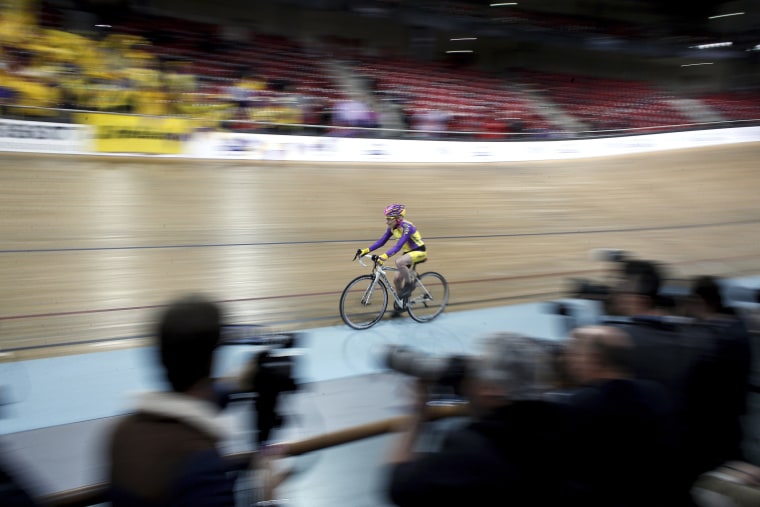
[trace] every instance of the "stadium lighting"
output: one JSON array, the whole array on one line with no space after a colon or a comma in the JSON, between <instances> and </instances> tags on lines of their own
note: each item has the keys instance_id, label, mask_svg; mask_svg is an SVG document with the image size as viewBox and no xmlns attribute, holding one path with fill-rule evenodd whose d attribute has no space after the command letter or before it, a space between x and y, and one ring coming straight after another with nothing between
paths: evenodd
<instances>
[{"instance_id":1,"label":"stadium lighting","mask_svg":"<svg viewBox=\"0 0 760 507\"><path fill-rule=\"evenodd\" d=\"M445 52L448 53L473 53L473 50L449 50Z\"/></svg>"},{"instance_id":2,"label":"stadium lighting","mask_svg":"<svg viewBox=\"0 0 760 507\"><path fill-rule=\"evenodd\" d=\"M477 40L477 38L475 37L462 37L460 38L451 38L450 41L468 41Z\"/></svg>"},{"instance_id":3,"label":"stadium lighting","mask_svg":"<svg viewBox=\"0 0 760 507\"><path fill-rule=\"evenodd\" d=\"M112 25L104 24L96 24L95 27L100 28L112 28Z\"/></svg>"},{"instance_id":4,"label":"stadium lighting","mask_svg":"<svg viewBox=\"0 0 760 507\"><path fill-rule=\"evenodd\" d=\"M518 5L518 3L516 2L511 2L509 3L491 3L490 6L491 7L507 6L511 6Z\"/></svg>"},{"instance_id":5,"label":"stadium lighting","mask_svg":"<svg viewBox=\"0 0 760 507\"><path fill-rule=\"evenodd\" d=\"M708 17L708 19L715 19L724 17L733 16L743 15L746 13L742 12L734 12L736 13L732 13L717 15Z\"/></svg>"},{"instance_id":6,"label":"stadium lighting","mask_svg":"<svg viewBox=\"0 0 760 507\"><path fill-rule=\"evenodd\" d=\"M704 65L711 65L714 63L712 62L701 62L703 63L684 64L681 65L681 67L699 66Z\"/></svg>"}]
</instances>

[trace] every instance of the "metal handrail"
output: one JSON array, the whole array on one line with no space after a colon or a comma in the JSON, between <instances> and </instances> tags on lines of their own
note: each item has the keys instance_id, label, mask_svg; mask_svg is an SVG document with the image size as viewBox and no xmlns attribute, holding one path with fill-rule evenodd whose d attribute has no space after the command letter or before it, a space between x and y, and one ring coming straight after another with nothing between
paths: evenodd
<instances>
[{"instance_id":1,"label":"metal handrail","mask_svg":"<svg viewBox=\"0 0 760 507\"><path fill-rule=\"evenodd\" d=\"M321 434L293 442L283 444L283 456L297 456L360 440L398 431L405 426L409 416L397 416ZM41 504L47 507L87 507L108 502L108 492L109 486L106 481L42 496L40 500ZM429 406L428 411L428 420L434 420L465 415L467 408L467 403L458 404ZM225 459L231 463L251 463L256 454L255 450L226 455Z\"/></svg>"}]
</instances>

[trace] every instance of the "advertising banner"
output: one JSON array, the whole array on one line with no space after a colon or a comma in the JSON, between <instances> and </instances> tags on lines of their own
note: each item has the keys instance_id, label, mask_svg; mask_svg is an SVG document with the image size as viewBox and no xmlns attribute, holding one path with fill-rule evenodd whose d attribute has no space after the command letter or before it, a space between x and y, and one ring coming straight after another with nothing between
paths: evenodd
<instances>
[{"instance_id":1,"label":"advertising banner","mask_svg":"<svg viewBox=\"0 0 760 507\"><path fill-rule=\"evenodd\" d=\"M76 115L76 122L92 126L94 140L93 147L94 151L104 153L158 154L167 155L178 155L184 153L184 145L191 129L191 122L181 118L155 117L98 113L81 113Z\"/></svg>"},{"instance_id":2,"label":"advertising banner","mask_svg":"<svg viewBox=\"0 0 760 507\"><path fill-rule=\"evenodd\" d=\"M21 121L0 119L0 151L17 151L41 153L84 153L90 151L89 147L90 133L89 128L84 126L60 123Z\"/></svg>"},{"instance_id":3,"label":"advertising banner","mask_svg":"<svg viewBox=\"0 0 760 507\"><path fill-rule=\"evenodd\" d=\"M297 161L423 163L466 163L569 159L608 156L760 141L760 126L642 135L612 138L573 140L514 141L505 142L367 139L324 136L318 137L215 132L203 133L193 137L188 146L187 155L200 158Z\"/></svg>"},{"instance_id":4,"label":"advertising banner","mask_svg":"<svg viewBox=\"0 0 760 507\"><path fill-rule=\"evenodd\" d=\"M44 153L80 153L120 155L155 155L222 160L226 159L276 161L374 163L467 163L573 159L692 148L760 141L760 127L744 127L578 140L506 141L468 141L373 139L330 136L303 136L201 131L193 131L193 123L187 119L96 113L78 113L76 119L85 125L7 120L0 120L0 151L20 151Z\"/></svg>"}]
</instances>

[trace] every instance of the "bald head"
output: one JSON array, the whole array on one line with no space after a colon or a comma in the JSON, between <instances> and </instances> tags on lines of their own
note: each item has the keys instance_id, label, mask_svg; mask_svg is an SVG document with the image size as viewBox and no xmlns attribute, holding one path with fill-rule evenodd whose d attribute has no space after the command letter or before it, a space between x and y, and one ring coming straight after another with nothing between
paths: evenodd
<instances>
[{"instance_id":1,"label":"bald head","mask_svg":"<svg viewBox=\"0 0 760 507\"><path fill-rule=\"evenodd\" d=\"M571 333L567 348L568 367L573 378L581 384L603 379L618 378L624 378L630 376L629 365L632 343L630 337L620 329L608 326L584 326L574 329Z\"/></svg>"}]
</instances>

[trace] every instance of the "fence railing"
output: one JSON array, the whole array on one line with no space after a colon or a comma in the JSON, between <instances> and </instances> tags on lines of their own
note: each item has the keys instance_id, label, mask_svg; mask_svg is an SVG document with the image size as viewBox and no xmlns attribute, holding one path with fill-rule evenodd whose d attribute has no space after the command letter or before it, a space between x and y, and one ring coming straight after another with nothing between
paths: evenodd
<instances>
[{"instance_id":1,"label":"fence railing","mask_svg":"<svg viewBox=\"0 0 760 507\"><path fill-rule=\"evenodd\" d=\"M284 456L294 457L352 442L399 431L407 420L407 416L398 416L321 434L296 441L283 444ZM109 502L108 493L109 488L107 483L98 483L86 486L63 491L41 497L41 503L47 507L87 507ZM467 410L467 404L463 403L430 406L428 417L431 421L464 415ZM255 456L255 451L227 455L226 459L231 463L252 463Z\"/></svg>"}]
</instances>

